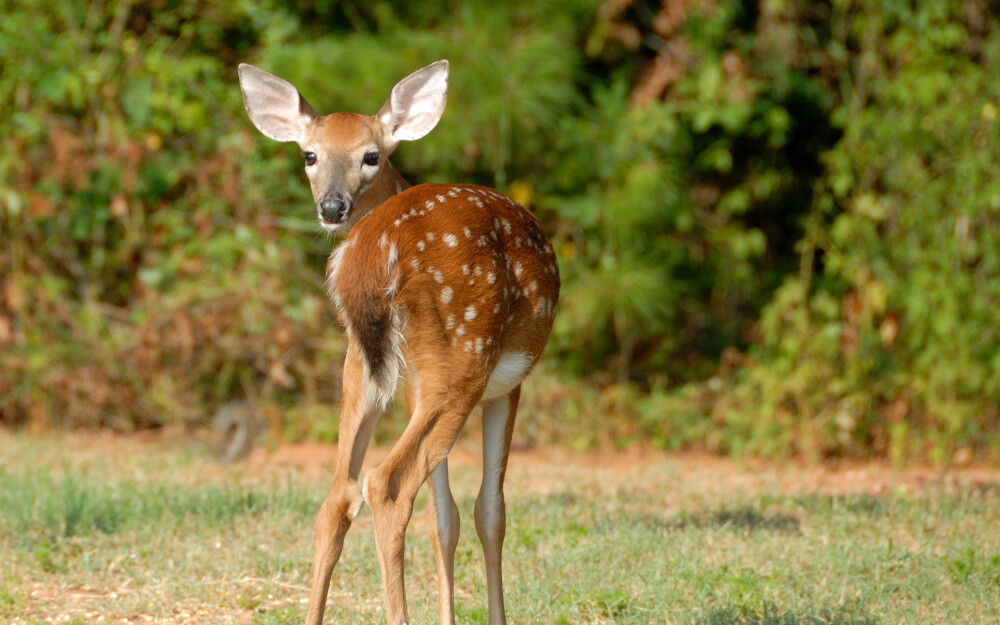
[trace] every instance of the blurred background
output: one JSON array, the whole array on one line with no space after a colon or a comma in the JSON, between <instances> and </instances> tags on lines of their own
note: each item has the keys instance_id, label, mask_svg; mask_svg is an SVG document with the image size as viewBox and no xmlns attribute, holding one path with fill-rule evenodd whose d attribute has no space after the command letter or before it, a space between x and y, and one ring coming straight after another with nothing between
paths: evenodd
<instances>
[{"instance_id":1,"label":"blurred background","mask_svg":"<svg viewBox=\"0 0 1000 625\"><path fill-rule=\"evenodd\" d=\"M453 64L448 109L433 134L398 150L393 160L411 182L475 182L504 190L538 214L557 249L565 287L547 356L527 386L515 441L522 446L697 448L720 453L817 459L840 456L943 463L1000 460L1000 31L995 0L900 1L520 0L487 3L451 1L203 0L96 1L0 0L0 424L23 429L202 427L224 404L246 399L278 440L334 440L343 340L324 290L322 270L335 241L318 229L297 148L258 136L243 110L235 66L252 62L293 82L317 110L375 113L399 78L442 57ZM399 408L378 437L406 418Z\"/></svg>"}]
</instances>

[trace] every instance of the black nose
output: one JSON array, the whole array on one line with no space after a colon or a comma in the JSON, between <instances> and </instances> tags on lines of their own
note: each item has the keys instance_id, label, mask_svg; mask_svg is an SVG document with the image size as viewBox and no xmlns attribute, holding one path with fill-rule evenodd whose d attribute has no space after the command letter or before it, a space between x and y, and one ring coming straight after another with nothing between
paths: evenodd
<instances>
[{"instance_id":1,"label":"black nose","mask_svg":"<svg viewBox=\"0 0 1000 625\"><path fill-rule=\"evenodd\" d=\"M345 209L345 204L341 199L326 198L320 202L321 215L324 221L334 223L343 220Z\"/></svg>"}]
</instances>

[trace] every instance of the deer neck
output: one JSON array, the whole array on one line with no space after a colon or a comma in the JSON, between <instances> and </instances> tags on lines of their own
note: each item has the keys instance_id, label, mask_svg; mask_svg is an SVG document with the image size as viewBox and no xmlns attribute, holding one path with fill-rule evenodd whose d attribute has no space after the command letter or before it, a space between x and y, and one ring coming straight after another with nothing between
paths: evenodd
<instances>
[{"instance_id":1,"label":"deer neck","mask_svg":"<svg viewBox=\"0 0 1000 625\"><path fill-rule=\"evenodd\" d=\"M398 172L387 159L368 192L361 198L356 208L359 214L366 215L374 208L388 199L411 186Z\"/></svg>"}]
</instances>

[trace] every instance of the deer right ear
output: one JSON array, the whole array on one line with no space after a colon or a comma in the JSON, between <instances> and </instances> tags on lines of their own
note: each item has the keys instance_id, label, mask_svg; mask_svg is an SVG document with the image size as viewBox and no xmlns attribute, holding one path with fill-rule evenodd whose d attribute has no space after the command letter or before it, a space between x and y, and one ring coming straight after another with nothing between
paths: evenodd
<instances>
[{"instance_id":1,"label":"deer right ear","mask_svg":"<svg viewBox=\"0 0 1000 625\"><path fill-rule=\"evenodd\" d=\"M448 60L440 60L411 74L400 81L393 89L389 98L380 109L378 117L388 135L394 142L415 140L424 136L434 128L443 114L447 98L449 67Z\"/></svg>"},{"instance_id":2,"label":"deer right ear","mask_svg":"<svg viewBox=\"0 0 1000 625\"><path fill-rule=\"evenodd\" d=\"M252 122L262 134L277 141L301 143L308 125L317 115L292 84L268 72L249 64L240 64L238 70L240 83L245 107Z\"/></svg>"}]
</instances>

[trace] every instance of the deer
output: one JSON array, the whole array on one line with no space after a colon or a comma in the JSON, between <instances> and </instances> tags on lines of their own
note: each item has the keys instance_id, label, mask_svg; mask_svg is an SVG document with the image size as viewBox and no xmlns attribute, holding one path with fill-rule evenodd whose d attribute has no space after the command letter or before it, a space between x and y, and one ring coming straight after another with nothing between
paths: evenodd
<instances>
[{"instance_id":1,"label":"deer","mask_svg":"<svg viewBox=\"0 0 1000 625\"><path fill-rule=\"evenodd\" d=\"M474 409L482 406L483 474L474 509L475 528L483 548L487 578L488 624L505 625L502 571L502 547L506 530L505 477L522 382L537 363L551 331L561 284L555 252L534 214L511 198L490 188L468 184L409 184L387 160L401 141L419 140L436 126L446 108L449 62L442 59L399 80L375 116L340 112L319 117L293 84L253 65L241 64L238 71L245 107L254 126L269 139L299 144L322 230L343 235L325 264L327 285L347 339L339 413L339 433L333 483L316 517L312 579L305 624L321 624L332 574L342 552L345 535L366 502L371 510L388 625L408 625L408 614L404 583L404 540L418 490L426 482L433 521L431 535L438 578L439 622L444 625L454 624L454 558L459 535L459 512L449 484L447 456ZM405 379L404 394L410 420L382 462L359 478L376 421L392 405L399 380Z\"/></svg>"}]
</instances>

